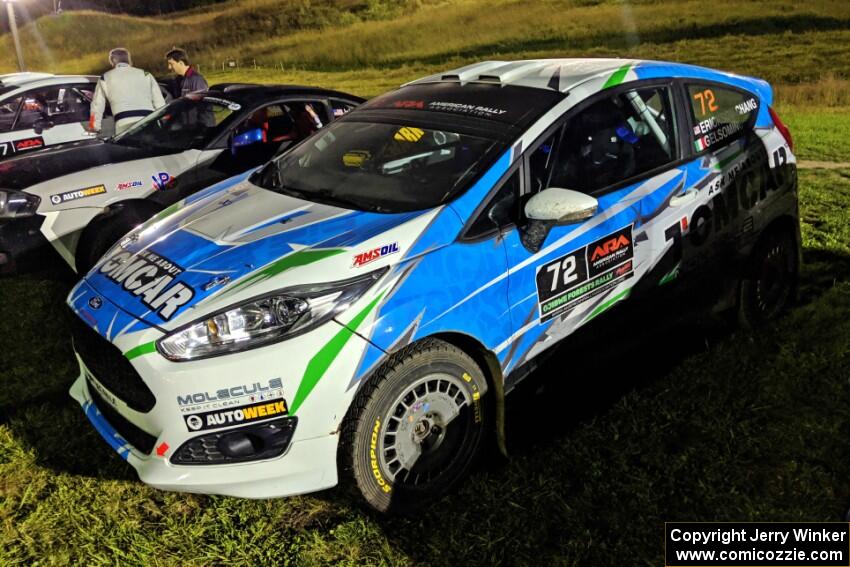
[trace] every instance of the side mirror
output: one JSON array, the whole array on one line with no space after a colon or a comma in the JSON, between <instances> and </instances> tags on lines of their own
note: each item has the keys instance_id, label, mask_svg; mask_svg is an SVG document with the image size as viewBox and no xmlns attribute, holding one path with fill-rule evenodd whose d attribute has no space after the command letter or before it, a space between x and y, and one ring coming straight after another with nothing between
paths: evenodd
<instances>
[{"instance_id":1,"label":"side mirror","mask_svg":"<svg viewBox=\"0 0 850 567\"><path fill-rule=\"evenodd\" d=\"M40 119L35 121L33 128L36 134L41 134L45 130L50 129L54 127L54 122L44 119Z\"/></svg>"},{"instance_id":2,"label":"side mirror","mask_svg":"<svg viewBox=\"0 0 850 567\"><path fill-rule=\"evenodd\" d=\"M576 191L554 187L548 188L533 196L525 205L525 214L529 221L520 234L520 239L525 248L534 254L539 250L554 225L575 223L591 218L599 208L597 199Z\"/></svg>"},{"instance_id":3,"label":"side mirror","mask_svg":"<svg viewBox=\"0 0 850 567\"><path fill-rule=\"evenodd\" d=\"M572 190L552 187L546 189L535 195L526 203L525 212L527 218L533 221L540 221L558 224L568 224L582 221L592 217L598 209L598 200L592 197Z\"/></svg>"},{"instance_id":4,"label":"side mirror","mask_svg":"<svg viewBox=\"0 0 850 567\"><path fill-rule=\"evenodd\" d=\"M230 150L235 154L238 148L244 147L263 142L265 137L264 132L261 128L255 128L233 136L230 143Z\"/></svg>"}]
</instances>

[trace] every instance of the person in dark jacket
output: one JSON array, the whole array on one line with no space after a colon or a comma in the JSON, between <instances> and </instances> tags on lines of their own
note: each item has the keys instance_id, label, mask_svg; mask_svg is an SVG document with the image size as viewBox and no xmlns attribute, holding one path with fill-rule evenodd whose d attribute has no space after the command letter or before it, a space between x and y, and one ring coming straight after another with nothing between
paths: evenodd
<instances>
[{"instance_id":1,"label":"person in dark jacket","mask_svg":"<svg viewBox=\"0 0 850 567\"><path fill-rule=\"evenodd\" d=\"M204 77L191 65L187 54L185 50L178 48L174 48L166 54L166 59L169 69L179 77L176 86L174 94L175 98L184 96L189 93L206 90L208 89L208 84Z\"/></svg>"}]
</instances>

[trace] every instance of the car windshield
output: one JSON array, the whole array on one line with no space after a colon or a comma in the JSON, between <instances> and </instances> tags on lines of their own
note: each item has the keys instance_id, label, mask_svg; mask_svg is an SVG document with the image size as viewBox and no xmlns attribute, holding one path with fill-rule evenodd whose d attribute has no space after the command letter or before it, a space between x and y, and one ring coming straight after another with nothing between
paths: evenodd
<instances>
[{"instance_id":1,"label":"car windshield","mask_svg":"<svg viewBox=\"0 0 850 567\"><path fill-rule=\"evenodd\" d=\"M455 198L504 150L505 144L494 139L442 129L431 129L419 124L399 124L346 120L333 123L308 140L269 164L255 175L252 181L260 186L309 200L331 203L354 209L382 212L403 212L432 208Z\"/></svg>"},{"instance_id":2,"label":"car windshield","mask_svg":"<svg viewBox=\"0 0 850 567\"><path fill-rule=\"evenodd\" d=\"M196 149L204 148L221 131L224 123L242 107L237 103L213 97L190 96L172 102L150 114L123 133L113 138L112 142L119 144L140 147L152 147L177 150Z\"/></svg>"}]
</instances>

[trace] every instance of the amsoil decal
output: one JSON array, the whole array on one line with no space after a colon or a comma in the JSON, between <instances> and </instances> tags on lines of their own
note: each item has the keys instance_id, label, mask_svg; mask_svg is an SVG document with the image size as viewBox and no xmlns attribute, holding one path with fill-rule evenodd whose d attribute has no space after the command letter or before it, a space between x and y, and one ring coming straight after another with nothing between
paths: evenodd
<instances>
[{"instance_id":1,"label":"amsoil decal","mask_svg":"<svg viewBox=\"0 0 850 567\"><path fill-rule=\"evenodd\" d=\"M53 195L50 196L50 200L54 205L58 205L77 200L103 194L108 192L103 184L86 188Z\"/></svg>"},{"instance_id":2,"label":"amsoil decal","mask_svg":"<svg viewBox=\"0 0 850 567\"><path fill-rule=\"evenodd\" d=\"M194 414L184 416L186 426L189 431L200 431L250 423L287 415L288 411L286 401L282 399L274 401L258 403L235 407L231 409Z\"/></svg>"},{"instance_id":3,"label":"amsoil decal","mask_svg":"<svg viewBox=\"0 0 850 567\"><path fill-rule=\"evenodd\" d=\"M99 271L128 292L140 298L143 304L164 320L169 320L180 307L190 302L195 293L192 288L181 282L173 282L184 270L173 262L148 250L142 250L135 257L131 252L121 251L117 253L102 264Z\"/></svg>"},{"instance_id":4,"label":"amsoil decal","mask_svg":"<svg viewBox=\"0 0 850 567\"><path fill-rule=\"evenodd\" d=\"M394 242L394 243L375 248L366 252L360 253L355 255L352 267L359 267L372 262L390 254L397 253L399 250L398 242Z\"/></svg>"},{"instance_id":5,"label":"amsoil decal","mask_svg":"<svg viewBox=\"0 0 850 567\"><path fill-rule=\"evenodd\" d=\"M119 191L125 190L142 187L143 185L142 181L137 180L135 181L131 181L119 183L117 184L116 189Z\"/></svg>"},{"instance_id":6,"label":"amsoil decal","mask_svg":"<svg viewBox=\"0 0 850 567\"><path fill-rule=\"evenodd\" d=\"M540 316L540 321L544 322L574 307L578 304L613 287L633 275L633 252L632 227L628 226L558 259L538 268L536 278Z\"/></svg>"}]
</instances>

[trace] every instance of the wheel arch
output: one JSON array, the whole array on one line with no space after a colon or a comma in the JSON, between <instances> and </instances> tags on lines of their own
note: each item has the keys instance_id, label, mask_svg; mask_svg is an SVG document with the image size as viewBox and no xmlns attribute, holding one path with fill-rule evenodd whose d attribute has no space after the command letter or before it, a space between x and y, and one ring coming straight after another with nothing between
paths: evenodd
<instances>
[{"instance_id":1,"label":"wheel arch","mask_svg":"<svg viewBox=\"0 0 850 567\"><path fill-rule=\"evenodd\" d=\"M104 224L116 217L129 211L136 210L141 211L143 214L148 213L151 217L163 207L149 199L141 198L123 200L109 204L82 229L74 255L76 265L80 265L81 260L89 253L89 248L94 235L101 229Z\"/></svg>"}]
</instances>

